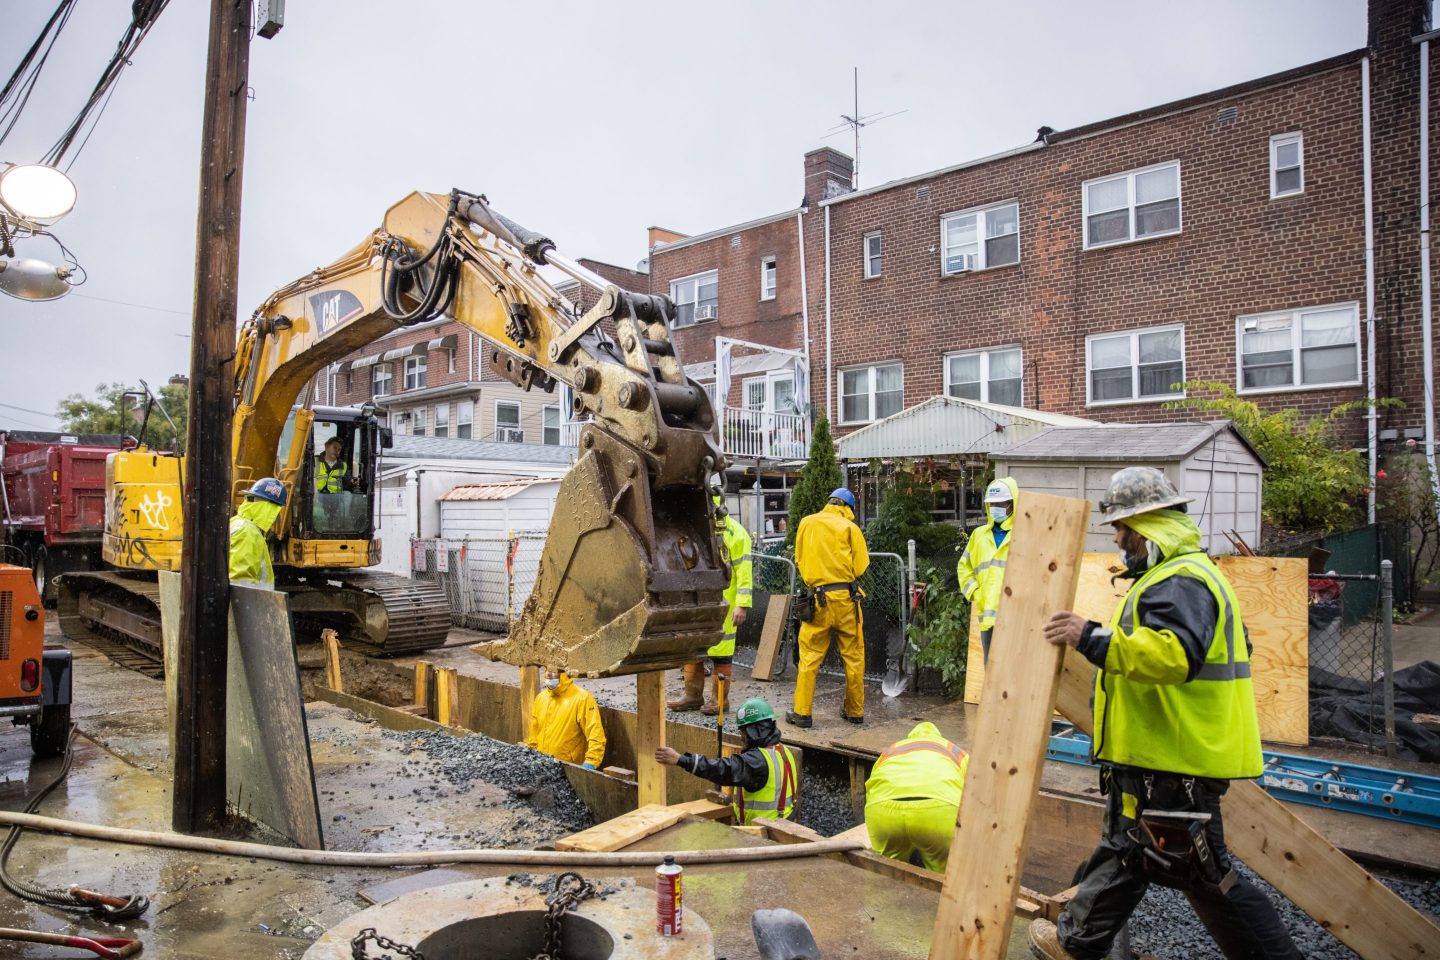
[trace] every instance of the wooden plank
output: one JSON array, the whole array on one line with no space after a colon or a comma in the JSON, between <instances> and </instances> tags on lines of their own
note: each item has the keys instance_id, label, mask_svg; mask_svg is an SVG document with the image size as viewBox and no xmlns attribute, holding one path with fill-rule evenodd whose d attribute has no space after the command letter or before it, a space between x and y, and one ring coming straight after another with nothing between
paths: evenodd
<instances>
[{"instance_id":1,"label":"wooden plank","mask_svg":"<svg viewBox=\"0 0 1440 960\"><path fill-rule=\"evenodd\" d=\"M339 655L340 645L336 631L330 628L322 629L321 638L325 652L325 669L326 685L331 689L343 692L344 688Z\"/></svg>"},{"instance_id":2,"label":"wooden plank","mask_svg":"<svg viewBox=\"0 0 1440 960\"><path fill-rule=\"evenodd\" d=\"M414 666L415 673L414 678L415 689L414 702L425 706L428 715L433 716L433 703L431 695L431 679L433 668L432 662L427 660L417 660Z\"/></svg>"},{"instance_id":3,"label":"wooden plank","mask_svg":"<svg viewBox=\"0 0 1440 960\"><path fill-rule=\"evenodd\" d=\"M435 714L437 721L443 725L450 726L454 725L457 718L459 701L457 671L453 668L437 667L434 671L436 698L436 709Z\"/></svg>"},{"instance_id":4,"label":"wooden plank","mask_svg":"<svg viewBox=\"0 0 1440 960\"><path fill-rule=\"evenodd\" d=\"M1361 867L1253 781L1234 781L1222 802L1226 840L1230 851L1362 958L1440 958L1440 929ZM1094 669L1077 652L1067 653L1056 703L1059 710L1080 729L1091 734L1093 726L1090 698L1094 683Z\"/></svg>"},{"instance_id":5,"label":"wooden plank","mask_svg":"<svg viewBox=\"0 0 1440 960\"><path fill-rule=\"evenodd\" d=\"M863 761L853 758L847 758L852 816L863 823L865 813L866 793L866 782L868 778L869 768Z\"/></svg>"},{"instance_id":6,"label":"wooden plank","mask_svg":"<svg viewBox=\"0 0 1440 960\"><path fill-rule=\"evenodd\" d=\"M402 731L423 730L445 730L440 724L411 712L410 708L393 708L363 698L317 686L314 690L316 698L341 707L378 722L387 729Z\"/></svg>"},{"instance_id":7,"label":"wooden plank","mask_svg":"<svg viewBox=\"0 0 1440 960\"><path fill-rule=\"evenodd\" d=\"M1064 649L1045 644L1039 634L1052 613L1073 607L1091 506L1088 501L1029 493L1017 503L1017 527L1026 533L1011 546L992 650L997 658L988 676L973 735L969 769L931 943L930 960L1000 960L1005 956L1018 897L1028 821L1040 780Z\"/></svg>"},{"instance_id":8,"label":"wooden plank","mask_svg":"<svg viewBox=\"0 0 1440 960\"><path fill-rule=\"evenodd\" d=\"M667 803L667 767L657 762L653 755L656 749L666 744L666 709L663 671L650 671L636 674L636 725L635 748L639 790L639 805Z\"/></svg>"},{"instance_id":9,"label":"wooden plank","mask_svg":"<svg viewBox=\"0 0 1440 960\"><path fill-rule=\"evenodd\" d=\"M539 667L532 665L520 666L519 698L520 734L518 742L524 742L530 733L534 702L540 691L540 683L541 675Z\"/></svg>"},{"instance_id":10,"label":"wooden plank","mask_svg":"<svg viewBox=\"0 0 1440 960\"><path fill-rule=\"evenodd\" d=\"M685 815L705 819L721 821L730 819L733 815L733 809L730 804L706 799L699 799L677 804L671 804L671 809L682 811Z\"/></svg>"},{"instance_id":11,"label":"wooden plank","mask_svg":"<svg viewBox=\"0 0 1440 960\"><path fill-rule=\"evenodd\" d=\"M619 850L678 823L686 817L686 813L678 808L648 804L628 813L555 841L555 849L578 851L607 852Z\"/></svg>"},{"instance_id":12,"label":"wooden plank","mask_svg":"<svg viewBox=\"0 0 1440 960\"><path fill-rule=\"evenodd\" d=\"M770 681L774 675L777 657L787 624L792 598L789 594L775 594L769 599L752 672L752 679L763 681Z\"/></svg>"},{"instance_id":13,"label":"wooden plank","mask_svg":"<svg viewBox=\"0 0 1440 960\"><path fill-rule=\"evenodd\" d=\"M1308 565L1302 558L1223 556L1215 559L1219 567L1234 586L1253 648L1252 674L1262 739L1268 742L1302 745L1309 743L1308 676ZM1108 622L1128 589L1131 581L1111 579L1123 568L1119 555L1108 553L1086 553L1073 609L1082 615L1099 622ZM979 703L984 675L978 626L972 616L965 700L972 703Z\"/></svg>"}]
</instances>

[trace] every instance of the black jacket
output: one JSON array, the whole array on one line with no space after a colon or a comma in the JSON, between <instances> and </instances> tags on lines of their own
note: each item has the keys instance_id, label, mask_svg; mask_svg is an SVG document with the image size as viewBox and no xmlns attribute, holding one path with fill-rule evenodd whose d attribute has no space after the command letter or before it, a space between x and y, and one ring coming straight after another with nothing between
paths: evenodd
<instances>
[{"instance_id":1,"label":"black jacket","mask_svg":"<svg viewBox=\"0 0 1440 960\"><path fill-rule=\"evenodd\" d=\"M1194 678L1203 664L1214 638L1219 612L1214 597L1207 586L1198 579L1181 574L1172 576L1146 587L1139 599L1137 612L1141 625L1156 630L1168 630L1174 634L1184 650L1188 665L1187 681ZM1097 667L1104 668L1112 633L1109 627L1093 622L1087 623L1078 646L1078 651Z\"/></svg>"},{"instance_id":2,"label":"black jacket","mask_svg":"<svg viewBox=\"0 0 1440 960\"><path fill-rule=\"evenodd\" d=\"M753 792L764 786L769 776L769 767L761 748L779 744L781 736L773 721L764 721L771 729L756 741L749 742L745 749L734 755L720 759L713 759L703 755L687 753L681 755L678 765L688 772L722 786L737 786L746 791Z\"/></svg>"}]
</instances>

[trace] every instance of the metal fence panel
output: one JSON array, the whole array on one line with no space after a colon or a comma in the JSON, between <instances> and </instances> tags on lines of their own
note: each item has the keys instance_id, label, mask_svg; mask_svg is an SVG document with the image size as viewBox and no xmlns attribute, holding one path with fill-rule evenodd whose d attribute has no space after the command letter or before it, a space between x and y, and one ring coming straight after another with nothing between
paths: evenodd
<instances>
[{"instance_id":1,"label":"metal fence panel","mask_svg":"<svg viewBox=\"0 0 1440 960\"><path fill-rule=\"evenodd\" d=\"M412 577L438 583L444 590L449 602L452 622L457 626L489 632L506 633L519 614L534 585L545 536L544 531L522 531L503 537L470 537L462 539L415 539L411 541Z\"/></svg>"}]
</instances>

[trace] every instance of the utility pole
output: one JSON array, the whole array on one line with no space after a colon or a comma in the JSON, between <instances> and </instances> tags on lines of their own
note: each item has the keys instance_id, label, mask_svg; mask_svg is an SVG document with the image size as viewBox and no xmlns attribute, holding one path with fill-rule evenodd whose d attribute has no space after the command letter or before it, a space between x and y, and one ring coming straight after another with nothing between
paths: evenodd
<instances>
[{"instance_id":1,"label":"utility pole","mask_svg":"<svg viewBox=\"0 0 1440 960\"><path fill-rule=\"evenodd\" d=\"M230 455L242 172L248 83L251 0L212 0L203 125L186 463L183 500L182 603L176 671L176 722L172 822L178 832L195 833L217 828L226 812L226 703L228 643L228 526L231 509Z\"/></svg>"}]
</instances>

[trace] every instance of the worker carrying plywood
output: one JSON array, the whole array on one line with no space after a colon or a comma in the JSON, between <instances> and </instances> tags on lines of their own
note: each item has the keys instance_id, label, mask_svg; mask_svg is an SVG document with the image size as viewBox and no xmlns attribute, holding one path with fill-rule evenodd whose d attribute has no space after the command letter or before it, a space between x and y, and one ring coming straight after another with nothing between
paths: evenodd
<instances>
[{"instance_id":1,"label":"worker carrying plywood","mask_svg":"<svg viewBox=\"0 0 1440 960\"><path fill-rule=\"evenodd\" d=\"M1011 476L995 479L986 490L984 500L987 522L972 532L957 565L958 582L965 597L978 611L983 657L987 661L1011 543L1019 491L1016 481Z\"/></svg>"},{"instance_id":2,"label":"worker carrying plywood","mask_svg":"<svg viewBox=\"0 0 1440 960\"><path fill-rule=\"evenodd\" d=\"M1106 626L1068 612L1057 612L1045 626L1046 641L1074 647L1099 669L1094 692L1094 753L1101 766L1101 791L1106 795L1105 834L1084 868L1077 892L1056 924L1036 920L1030 929L1031 949L1038 957L1096 960L1107 955L1114 940L1151 882L1181 889L1226 957L1301 958L1268 897L1233 869L1223 838L1220 799L1232 780L1258 777L1263 766L1247 639L1237 593L1201 547L1201 531L1183 511L1187 502L1158 469L1134 466L1114 473L1101 508L1103 521L1112 524L1127 567L1122 575L1135 581Z\"/></svg>"},{"instance_id":3,"label":"worker carrying plywood","mask_svg":"<svg viewBox=\"0 0 1440 960\"><path fill-rule=\"evenodd\" d=\"M656 748L653 758L661 764L678 766L690 773L724 787L738 787L732 802L736 824L747 825L757 818L789 819L799 800L799 767L789 746L782 743L773 708L765 699L756 697L745 701L737 712L736 721L746 745L736 755L715 759L691 753L682 754L667 746Z\"/></svg>"},{"instance_id":4,"label":"worker carrying plywood","mask_svg":"<svg viewBox=\"0 0 1440 960\"><path fill-rule=\"evenodd\" d=\"M968 753L942 736L935 724L923 721L879 756L865 785L865 820L872 848L882 855L944 873L946 868L968 765Z\"/></svg>"},{"instance_id":5,"label":"worker carrying plywood","mask_svg":"<svg viewBox=\"0 0 1440 960\"><path fill-rule=\"evenodd\" d=\"M845 676L845 691L841 717L855 724L863 723L865 655L859 579L869 567L869 556L862 532L854 521L856 502L854 494L844 487L833 490L823 511L803 518L797 530L795 560L806 591L796 605L801 624L798 637L799 661L793 708L786 716L787 723L802 727L812 727L811 709L817 672L829 649L833 633L841 655Z\"/></svg>"},{"instance_id":6,"label":"worker carrying plywood","mask_svg":"<svg viewBox=\"0 0 1440 960\"><path fill-rule=\"evenodd\" d=\"M607 741L596 702L592 694L575 684L563 670L547 669L542 689L533 703L531 726L525 741L526 745L555 758L592 769L598 768L604 757Z\"/></svg>"},{"instance_id":7,"label":"worker carrying plywood","mask_svg":"<svg viewBox=\"0 0 1440 960\"><path fill-rule=\"evenodd\" d=\"M246 492L246 498L230 521L228 575L230 582L246 583L270 589L274 588L274 577L269 548L266 537L286 503L287 491L283 483L274 477L266 477L256 481Z\"/></svg>"},{"instance_id":8,"label":"worker carrying plywood","mask_svg":"<svg viewBox=\"0 0 1440 960\"><path fill-rule=\"evenodd\" d=\"M669 709L680 712L693 710L699 707L704 715L717 716L723 708L718 690L722 683L728 692L738 627L744 624L752 604L752 540L748 532L726 509L722 495L717 493L713 497L716 532L722 539L730 569L729 585L723 594L727 607L722 640L707 650L707 656L712 666L712 676L709 692L705 693L705 661L699 659L683 667L684 688L680 698L666 703Z\"/></svg>"}]
</instances>

